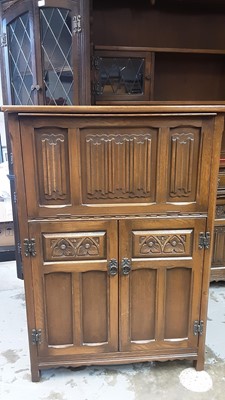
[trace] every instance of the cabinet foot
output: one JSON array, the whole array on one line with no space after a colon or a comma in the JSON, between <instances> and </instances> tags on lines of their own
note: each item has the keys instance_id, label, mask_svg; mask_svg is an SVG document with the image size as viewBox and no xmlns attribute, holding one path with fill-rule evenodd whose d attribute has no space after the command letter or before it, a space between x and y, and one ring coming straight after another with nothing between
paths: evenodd
<instances>
[{"instance_id":1,"label":"cabinet foot","mask_svg":"<svg viewBox=\"0 0 225 400\"><path fill-rule=\"evenodd\" d=\"M198 358L198 359L193 361L193 367L197 370L195 371L200 371L204 370L204 359L202 358Z\"/></svg>"},{"instance_id":2,"label":"cabinet foot","mask_svg":"<svg viewBox=\"0 0 225 400\"><path fill-rule=\"evenodd\" d=\"M32 382L39 382L40 380L41 375L41 371L37 368L32 368L31 372L31 376Z\"/></svg>"}]
</instances>

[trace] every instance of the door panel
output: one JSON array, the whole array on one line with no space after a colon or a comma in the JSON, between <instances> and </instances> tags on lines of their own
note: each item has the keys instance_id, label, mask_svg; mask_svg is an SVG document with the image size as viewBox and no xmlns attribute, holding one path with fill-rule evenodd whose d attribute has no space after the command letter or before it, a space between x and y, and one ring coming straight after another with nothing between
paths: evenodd
<instances>
[{"instance_id":1,"label":"door panel","mask_svg":"<svg viewBox=\"0 0 225 400\"><path fill-rule=\"evenodd\" d=\"M45 275L44 284L44 293L46 301L46 315L48 338L48 344L52 346L69 344L73 344L72 325L73 318L72 311L72 275L68 273L59 272Z\"/></svg>"},{"instance_id":2,"label":"door panel","mask_svg":"<svg viewBox=\"0 0 225 400\"><path fill-rule=\"evenodd\" d=\"M119 233L124 240L120 240L120 263L125 258L130 260L131 272L127 274L122 274L120 279L120 323L121 327L120 350L127 351L163 349L192 348L197 348L198 338L193 333L193 322L199 319L201 287L201 281L203 269L203 259L204 251L198 249L198 234L205 229L205 219L141 220L134 220L120 221Z\"/></svg>"},{"instance_id":3,"label":"door panel","mask_svg":"<svg viewBox=\"0 0 225 400\"><path fill-rule=\"evenodd\" d=\"M190 309L191 290L191 286L192 272L191 268L180 267L176 268L168 268L166 271L166 281L165 304L165 327L164 332L165 336L165 340L179 339L188 337Z\"/></svg>"},{"instance_id":4,"label":"door panel","mask_svg":"<svg viewBox=\"0 0 225 400\"><path fill-rule=\"evenodd\" d=\"M42 330L42 342L38 348L39 355L43 356L94 353L98 353L118 350L118 275L112 276L108 273L109 259L117 259L118 252L117 235L117 221L105 221L49 222L32 222L29 227L31 236L36 240L37 255L32 258L32 266L35 303L36 328Z\"/></svg>"},{"instance_id":5,"label":"door panel","mask_svg":"<svg viewBox=\"0 0 225 400\"><path fill-rule=\"evenodd\" d=\"M154 340L155 335L156 307L156 281L157 275L156 270L145 269L135 270L131 273L130 284L130 309L132 310L131 317L131 340L135 342L142 340ZM145 310L145 314L143 319L143 312L139 310Z\"/></svg>"}]
</instances>

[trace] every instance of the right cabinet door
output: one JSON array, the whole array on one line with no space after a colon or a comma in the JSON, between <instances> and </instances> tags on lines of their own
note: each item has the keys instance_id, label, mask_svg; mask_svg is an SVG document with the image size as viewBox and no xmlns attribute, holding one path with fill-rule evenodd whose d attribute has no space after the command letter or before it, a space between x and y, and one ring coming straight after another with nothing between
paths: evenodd
<instances>
[{"instance_id":1,"label":"right cabinet door","mask_svg":"<svg viewBox=\"0 0 225 400\"><path fill-rule=\"evenodd\" d=\"M120 351L142 351L160 354L168 354L169 350L172 355L183 351L187 354L197 350L198 342L198 336L194 334L194 324L199 318L200 311L204 250L199 249L199 233L205 231L205 219L201 218L197 219L189 219L157 220L150 219L140 220L126 220L120 221L120 260L121 267L120 292Z\"/></svg>"}]
</instances>

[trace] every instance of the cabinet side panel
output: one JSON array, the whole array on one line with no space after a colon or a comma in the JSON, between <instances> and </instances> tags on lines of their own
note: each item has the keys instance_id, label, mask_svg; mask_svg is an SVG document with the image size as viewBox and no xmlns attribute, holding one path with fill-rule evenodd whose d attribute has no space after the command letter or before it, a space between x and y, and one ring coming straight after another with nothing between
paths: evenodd
<instances>
[{"instance_id":1,"label":"cabinet side panel","mask_svg":"<svg viewBox=\"0 0 225 400\"><path fill-rule=\"evenodd\" d=\"M60 345L71 344L73 343L72 320L72 288L71 273L52 273L45 276L45 285L46 307L46 311L48 335L48 345Z\"/></svg>"},{"instance_id":2,"label":"cabinet side panel","mask_svg":"<svg viewBox=\"0 0 225 400\"><path fill-rule=\"evenodd\" d=\"M131 304L131 340L134 341L146 340L150 340L155 338L155 320L156 298L156 270L150 270L141 269L132 272L131 277L131 290L130 294Z\"/></svg>"},{"instance_id":3,"label":"cabinet side panel","mask_svg":"<svg viewBox=\"0 0 225 400\"><path fill-rule=\"evenodd\" d=\"M100 271L90 271L82 274L82 305L83 327L83 343L100 343L108 341L108 325L107 310L108 306L107 289L107 273Z\"/></svg>"},{"instance_id":4,"label":"cabinet side panel","mask_svg":"<svg viewBox=\"0 0 225 400\"><path fill-rule=\"evenodd\" d=\"M191 269L185 268L173 268L167 269L166 276L166 281L165 322L165 339L179 339L188 337L189 327L189 312L190 308L191 286L191 277L192 273Z\"/></svg>"}]
</instances>

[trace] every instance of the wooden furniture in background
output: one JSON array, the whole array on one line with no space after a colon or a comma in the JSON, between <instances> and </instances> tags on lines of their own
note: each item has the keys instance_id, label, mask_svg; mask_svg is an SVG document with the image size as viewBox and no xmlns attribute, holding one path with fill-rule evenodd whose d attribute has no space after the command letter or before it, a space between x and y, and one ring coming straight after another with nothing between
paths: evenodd
<instances>
[{"instance_id":1,"label":"wooden furniture in background","mask_svg":"<svg viewBox=\"0 0 225 400\"><path fill-rule=\"evenodd\" d=\"M129 106L25 107L5 106L14 160L15 180L18 195L17 200L24 272L32 377L33 381L39 380L41 369L63 366L128 363L141 361L185 359L193 360L198 370L204 369L204 351L208 290L212 247L210 239L213 233L220 145L224 122L225 107L195 106Z\"/></svg>"}]
</instances>

